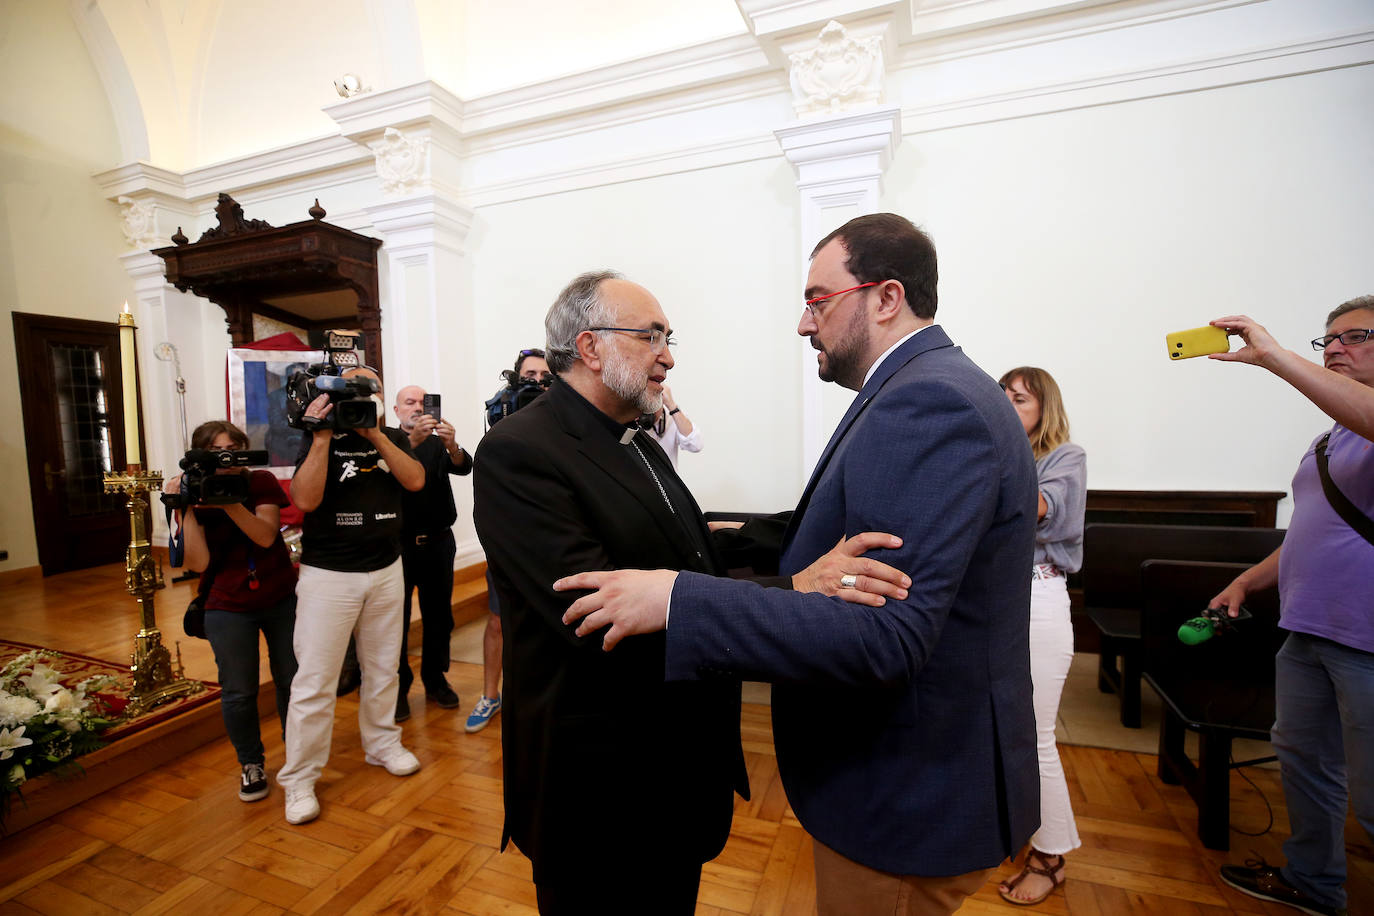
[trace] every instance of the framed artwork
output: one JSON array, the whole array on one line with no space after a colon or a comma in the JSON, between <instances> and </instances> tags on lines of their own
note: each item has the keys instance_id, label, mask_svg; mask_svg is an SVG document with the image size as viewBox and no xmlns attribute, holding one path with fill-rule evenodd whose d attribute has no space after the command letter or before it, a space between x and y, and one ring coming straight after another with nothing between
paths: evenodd
<instances>
[{"instance_id":1,"label":"framed artwork","mask_svg":"<svg viewBox=\"0 0 1374 916\"><path fill-rule=\"evenodd\" d=\"M289 480L294 472L296 460L305 432L287 426L285 382L293 372L320 361L320 352L307 350L262 350L235 348L228 351L229 420L246 432L252 449L263 449L269 453L269 470L280 479Z\"/></svg>"}]
</instances>

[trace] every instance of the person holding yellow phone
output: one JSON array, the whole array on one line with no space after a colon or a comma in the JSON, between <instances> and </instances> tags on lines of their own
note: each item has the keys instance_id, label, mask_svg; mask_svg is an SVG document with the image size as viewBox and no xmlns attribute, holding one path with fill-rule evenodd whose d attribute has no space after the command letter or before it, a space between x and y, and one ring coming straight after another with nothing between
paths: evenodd
<instances>
[{"instance_id":1,"label":"person holding yellow phone","mask_svg":"<svg viewBox=\"0 0 1374 916\"><path fill-rule=\"evenodd\" d=\"M1328 315L1324 334L1310 342L1322 355L1322 367L1279 344L1265 328L1245 315L1227 316L1210 323L1244 339L1243 348L1208 358L1261 366L1296 388L1335 422L1307 448L1292 482L1293 514L1282 545L1267 558L1242 573L1208 604L1236 616L1247 594L1278 586L1280 599L1280 626L1289 634L1274 660L1276 720L1270 735L1279 762L1291 833L1283 848L1284 866L1251 860L1244 865L1223 865L1219 874L1226 883L1250 896L1281 903L1312 914L1335 914L1347 911L1345 829L1348 801L1366 832L1374 837L1374 622L1368 580L1374 565L1374 329L1374 296L1366 295L1345 302Z\"/></svg>"}]
</instances>

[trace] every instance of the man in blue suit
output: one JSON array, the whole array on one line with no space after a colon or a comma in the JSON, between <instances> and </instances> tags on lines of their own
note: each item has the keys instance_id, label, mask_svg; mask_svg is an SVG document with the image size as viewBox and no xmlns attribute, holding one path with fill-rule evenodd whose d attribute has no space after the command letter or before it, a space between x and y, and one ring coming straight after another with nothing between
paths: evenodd
<instances>
[{"instance_id":1,"label":"man in blue suit","mask_svg":"<svg viewBox=\"0 0 1374 916\"><path fill-rule=\"evenodd\" d=\"M990 870L1019 849L1038 824L1038 779L1028 651L1029 587L1037 503L1034 462L1022 427L996 382L974 365L935 324L937 261L929 238L900 215L879 214L856 218L821 241L813 252L799 333L818 351L819 376L859 392L825 450L783 536L780 573L791 575L847 535L867 531L894 532L903 544L882 557L913 580L906 597L871 606L689 572L627 571L573 575L554 587L598 589L576 601L564 621L581 618L579 635L612 624L603 644L608 651L624 636L667 628L666 675L671 681L728 676L773 682L773 722L779 770L793 809L814 840L820 913L947 913L984 884Z\"/></svg>"}]
</instances>

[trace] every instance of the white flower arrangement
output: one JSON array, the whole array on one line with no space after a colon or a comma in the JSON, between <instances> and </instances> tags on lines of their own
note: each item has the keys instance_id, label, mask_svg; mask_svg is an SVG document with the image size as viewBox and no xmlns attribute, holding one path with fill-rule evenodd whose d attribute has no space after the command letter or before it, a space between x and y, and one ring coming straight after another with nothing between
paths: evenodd
<instances>
[{"instance_id":1,"label":"white flower arrangement","mask_svg":"<svg viewBox=\"0 0 1374 916\"><path fill-rule=\"evenodd\" d=\"M0 762L0 822L21 785L35 776L48 772L78 769L75 758L102 746L96 734L113 723L114 718L96 692L117 682L114 676L102 675L87 678L72 687L61 684L61 674L42 661L59 655L47 650L34 650L12 660L0 670Z\"/></svg>"}]
</instances>

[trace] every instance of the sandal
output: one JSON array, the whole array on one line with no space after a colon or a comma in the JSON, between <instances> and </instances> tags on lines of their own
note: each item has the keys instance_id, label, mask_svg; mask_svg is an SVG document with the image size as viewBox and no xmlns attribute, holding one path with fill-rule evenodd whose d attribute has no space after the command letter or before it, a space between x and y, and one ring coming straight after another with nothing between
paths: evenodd
<instances>
[{"instance_id":1,"label":"sandal","mask_svg":"<svg viewBox=\"0 0 1374 916\"><path fill-rule=\"evenodd\" d=\"M1064 884L1065 859L1063 855L1047 856L1032 847L1027 853L1026 862L1020 873L1005 883L1005 888L999 888L1000 897L1013 905L1024 906L1032 906L1042 903L1059 887ZM1031 873L1050 878L1051 886L1038 897L1030 899L1021 899L1009 894ZM1050 860L1057 860L1052 865Z\"/></svg>"}]
</instances>

